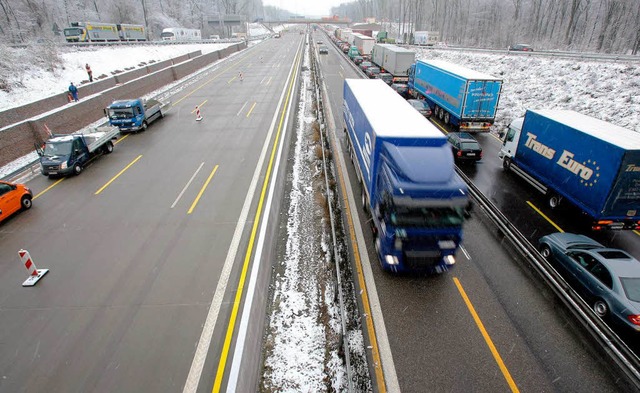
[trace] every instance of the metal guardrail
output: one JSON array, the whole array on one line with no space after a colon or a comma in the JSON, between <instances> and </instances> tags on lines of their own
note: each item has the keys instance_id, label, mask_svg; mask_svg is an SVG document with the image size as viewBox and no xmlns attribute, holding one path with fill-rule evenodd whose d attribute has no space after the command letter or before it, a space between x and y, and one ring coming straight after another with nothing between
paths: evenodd
<instances>
[{"instance_id":1,"label":"metal guardrail","mask_svg":"<svg viewBox=\"0 0 640 393\"><path fill-rule=\"evenodd\" d=\"M470 195L495 225L513 245L523 258L532 266L560 300L566 305L568 309L590 334L594 340L609 356L615 363L635 389L640 390L640 358L618 336L604 321L597 316L591 308L547 261L538 251L499 210L471 181L457 166L456 171L467 184L469 188Z\"/></svg>"},{"instance_id":2,"label":"metal guardrail","mask_svg":"<svg viewBox=\"0 0 640 393\"><path fill-rule=\"evenodd\" d=\"M345 365L347 373L348 388L348 392L354 392L352 373L352 367L350 359L349 342L346 338L347 330L346 322L347 318L347 313L345 309L342 287L339 251L337 243L336 226L334 211L336 208L332 202L331 193L331 189L329 185L328 170L328 159L325 155L325 129L321 126L320 133L320 141L322 148L322 162L325 184L326 195L330 219L332 243L332 251L336 272L338 298L339 302L341 319L343 353L345 357ZM314 55L311 70L314 76L315 95L318 103L317 108L317 118L321 124L326 124L324 117L325 111L319 84L317 80L321 79L319 60ZM317 53L312 50L313 45L307 45L307 50L314 54ZM312 43L312 35L307 35L307 39Z\"/></svg>"}]
</instances>

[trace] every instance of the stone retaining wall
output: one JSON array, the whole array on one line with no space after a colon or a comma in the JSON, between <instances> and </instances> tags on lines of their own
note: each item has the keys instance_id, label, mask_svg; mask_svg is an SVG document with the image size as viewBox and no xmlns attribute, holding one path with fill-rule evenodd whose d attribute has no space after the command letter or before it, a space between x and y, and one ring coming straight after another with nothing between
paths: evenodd
<instances>
[{"instance_id":1,"label":"stone retaining wall","mask_svg":"<svg viewBox=\"0 0 640 393\"><path fill-rule=\"evenodd\" d=\"M46 138L45 124L54 132L60 134L70 133L91 124L104 116L103 108L107 107L114 100L139 97L161 88L235 52L247 48L244 42L204 55L199 50L170 60L157 63L103 80L79 87L80 102L68 104L67 92L0 113L0 133L0 167L33 151L35 146L41 145Z\"/></svg>"}]
</instances>

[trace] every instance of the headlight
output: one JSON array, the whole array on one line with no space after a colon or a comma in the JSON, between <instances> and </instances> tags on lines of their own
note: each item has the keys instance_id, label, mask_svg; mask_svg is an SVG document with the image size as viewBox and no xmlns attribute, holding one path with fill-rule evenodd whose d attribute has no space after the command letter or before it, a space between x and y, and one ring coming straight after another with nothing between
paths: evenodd
<instances>
[{"instance_id":1,"label":"headlight","mask_svg":"<svg viewBox=\"0 0 640 393\"><path fill-rule=\"evenodd\" d=\"M398 259L396 256L390 255L386 255L385 258L386 263L390 265L398 265Z\"/></svg>"},{"instance_id":2,"label":"headlight","mask_svg":"<svg viewBox=\"0 0 640 393\"><path fill-rule=\"evenodd\" d=\"M60 168L61 169L66 169L67 167L67 161L65 161L61 163Z\"/></svg>"},{"instance_id":3,"label":"headlight","mask_svg":"<svg viewBox=\"0 0 640 393\"><path fill-rule=\"evenodd\" d=\"M448 255L444 257L445 264L449 266L454 265L455 263L455 257L452 255Z\"/></svg>"}]
</instances>

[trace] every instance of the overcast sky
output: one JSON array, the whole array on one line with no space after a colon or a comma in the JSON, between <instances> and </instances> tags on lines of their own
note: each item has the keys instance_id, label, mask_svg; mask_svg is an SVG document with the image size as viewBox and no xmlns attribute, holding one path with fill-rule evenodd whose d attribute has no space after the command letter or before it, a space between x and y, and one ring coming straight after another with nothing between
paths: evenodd
<instances>
[{"instance_id":1,"label":"overcast sky","mask_svg":"<svg viewBox=\"0 0 640 393\"><path fill-rule=\"evenodd\" d=\"M293 13L308 16L330 16L330 8L340 5L342 3L348 2L350 0L263 0L263 5L275 6L289 11Z\"/></svg>"}]
</instances>

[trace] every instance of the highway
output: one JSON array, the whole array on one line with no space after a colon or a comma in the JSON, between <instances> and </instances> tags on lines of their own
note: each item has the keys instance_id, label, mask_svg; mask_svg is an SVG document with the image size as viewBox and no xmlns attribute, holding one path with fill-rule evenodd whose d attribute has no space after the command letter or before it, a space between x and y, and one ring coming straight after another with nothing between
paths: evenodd
<instances>
[{"instance_id":1,"label":"highway","mask_svg":"<svg viewBox=\"0 0 640 393\"><path fill-rule=\"evenodd\" d=\"M251 250L255 250L255 229L264 219L262 213L278 214L278 193L270 206L264 202L267 182L279 182L283 173L274 171L282 155L272 154L285 144L287 119L295 96L295 77L300 60L301 40L296 37L289 40L270 40L232 57L171 98L172 104L164 119L154 122L147 131L120 138L112 154L98 158L79 176L53 181L40 175L27 183L36 196L31 211L15 216L0 226L0 354L0 391L123 392L209 391L223 383L233 351L230 338L236 324L245 271L253 263ZM17 256L20 249L27 249L38 267L51 270L34 288L21 287L27 273ZM196 122L194 108L199 105L204 120Z\"/></svg>"},{"instance_id":2,"label":"highway","mask_svg":"<svg viewBox=\"0 0 640 393\"><path fill-rule=\"evenodd\" d=\"M0 391L129 392L254 391L261 372L259 368L270 265L276 244L288 155L290 121L295 109L303 35L285 33L281 39L270 39L233 56L172 97L171 109L145 132L121 137L111 155L99 157L78 176L55 181L40 176L28 181L36 196L33 208L0 224ZM434 391L583 391L616 392L631 391L551 291L504 240L478 209L465 225L465 242L453 270L440 276L395 276L382 272L374 252L372 236L357 197L359 190L352 163L348 161L342 128L342 87L344 78L360 77L321 31L312 34L313 41L324 40L330 53L319 57L328 102L329 132L334 132L336 166L341 190L347 199L345 226L356 242L349 244L353 260L365 272L352 280L367 283L362 288L372 307L363 311L363 327L378 345L368 354L375 391L429 392ZM461 168L534 244L540 236L557 230L578 231L572 211L550 211L532 188L502 170L497 154L501 141L489 134L478 136L486 154L479 165ZM20 286L27 274L18 257L19 249L27 249L38 266L51 270L33 289ZM600 239L640 257L636 233L604 234ZM204 120L196 121L195 106L199 107ZM240 322L243 316L250 315L248 327ZM540 215L532 206L545 213L552 222ZM248 278L255 268L256 283Z\"/></svg>"},{"instance_id":3,"label":"highway","mask_svg":"<svg viewBox=\"0 0 640 393\"><path fill-rule=\"evenodd\" d=\"M358 213L350 230L363 240L358 243L355 261L371 272L372 278L366 282L368 293L374 287L378 297L370 297L374 326L380 345L380 358L372 360L382 362L384 374L377 376L376 386L385 385L388 391L416 392L433 391L594 391L611 392L629 390L590 342L587 336L546 286L525 262L520 260L480 211L476 211L465 225L465 239L463 249L457 256L458 263L450 273L435 277L393 276L381 271L374 251L372 235L357 198L351 195L349 209ZM501 141L486 133L478 138L485 151L483 161L476 166L463 167L464 171L473 181L535 245L540 236L557 230L552 224L536 212L527 201L546 211L539 197L525 184L503 172L497 154ZM335 137L342 154L334 156L348 157L342 125L342 83L345 78L361 77L323 32L316 32L313 40L328 41L329 54L319 56L335 128ZM611 241L638 256L637 235L633 233L608 235ZM345 193L359 195L359 188L352 163L344 158ZM546 212L568 230L576 230L578 224L569 212Z\"/></svg>"}]
</instances>

